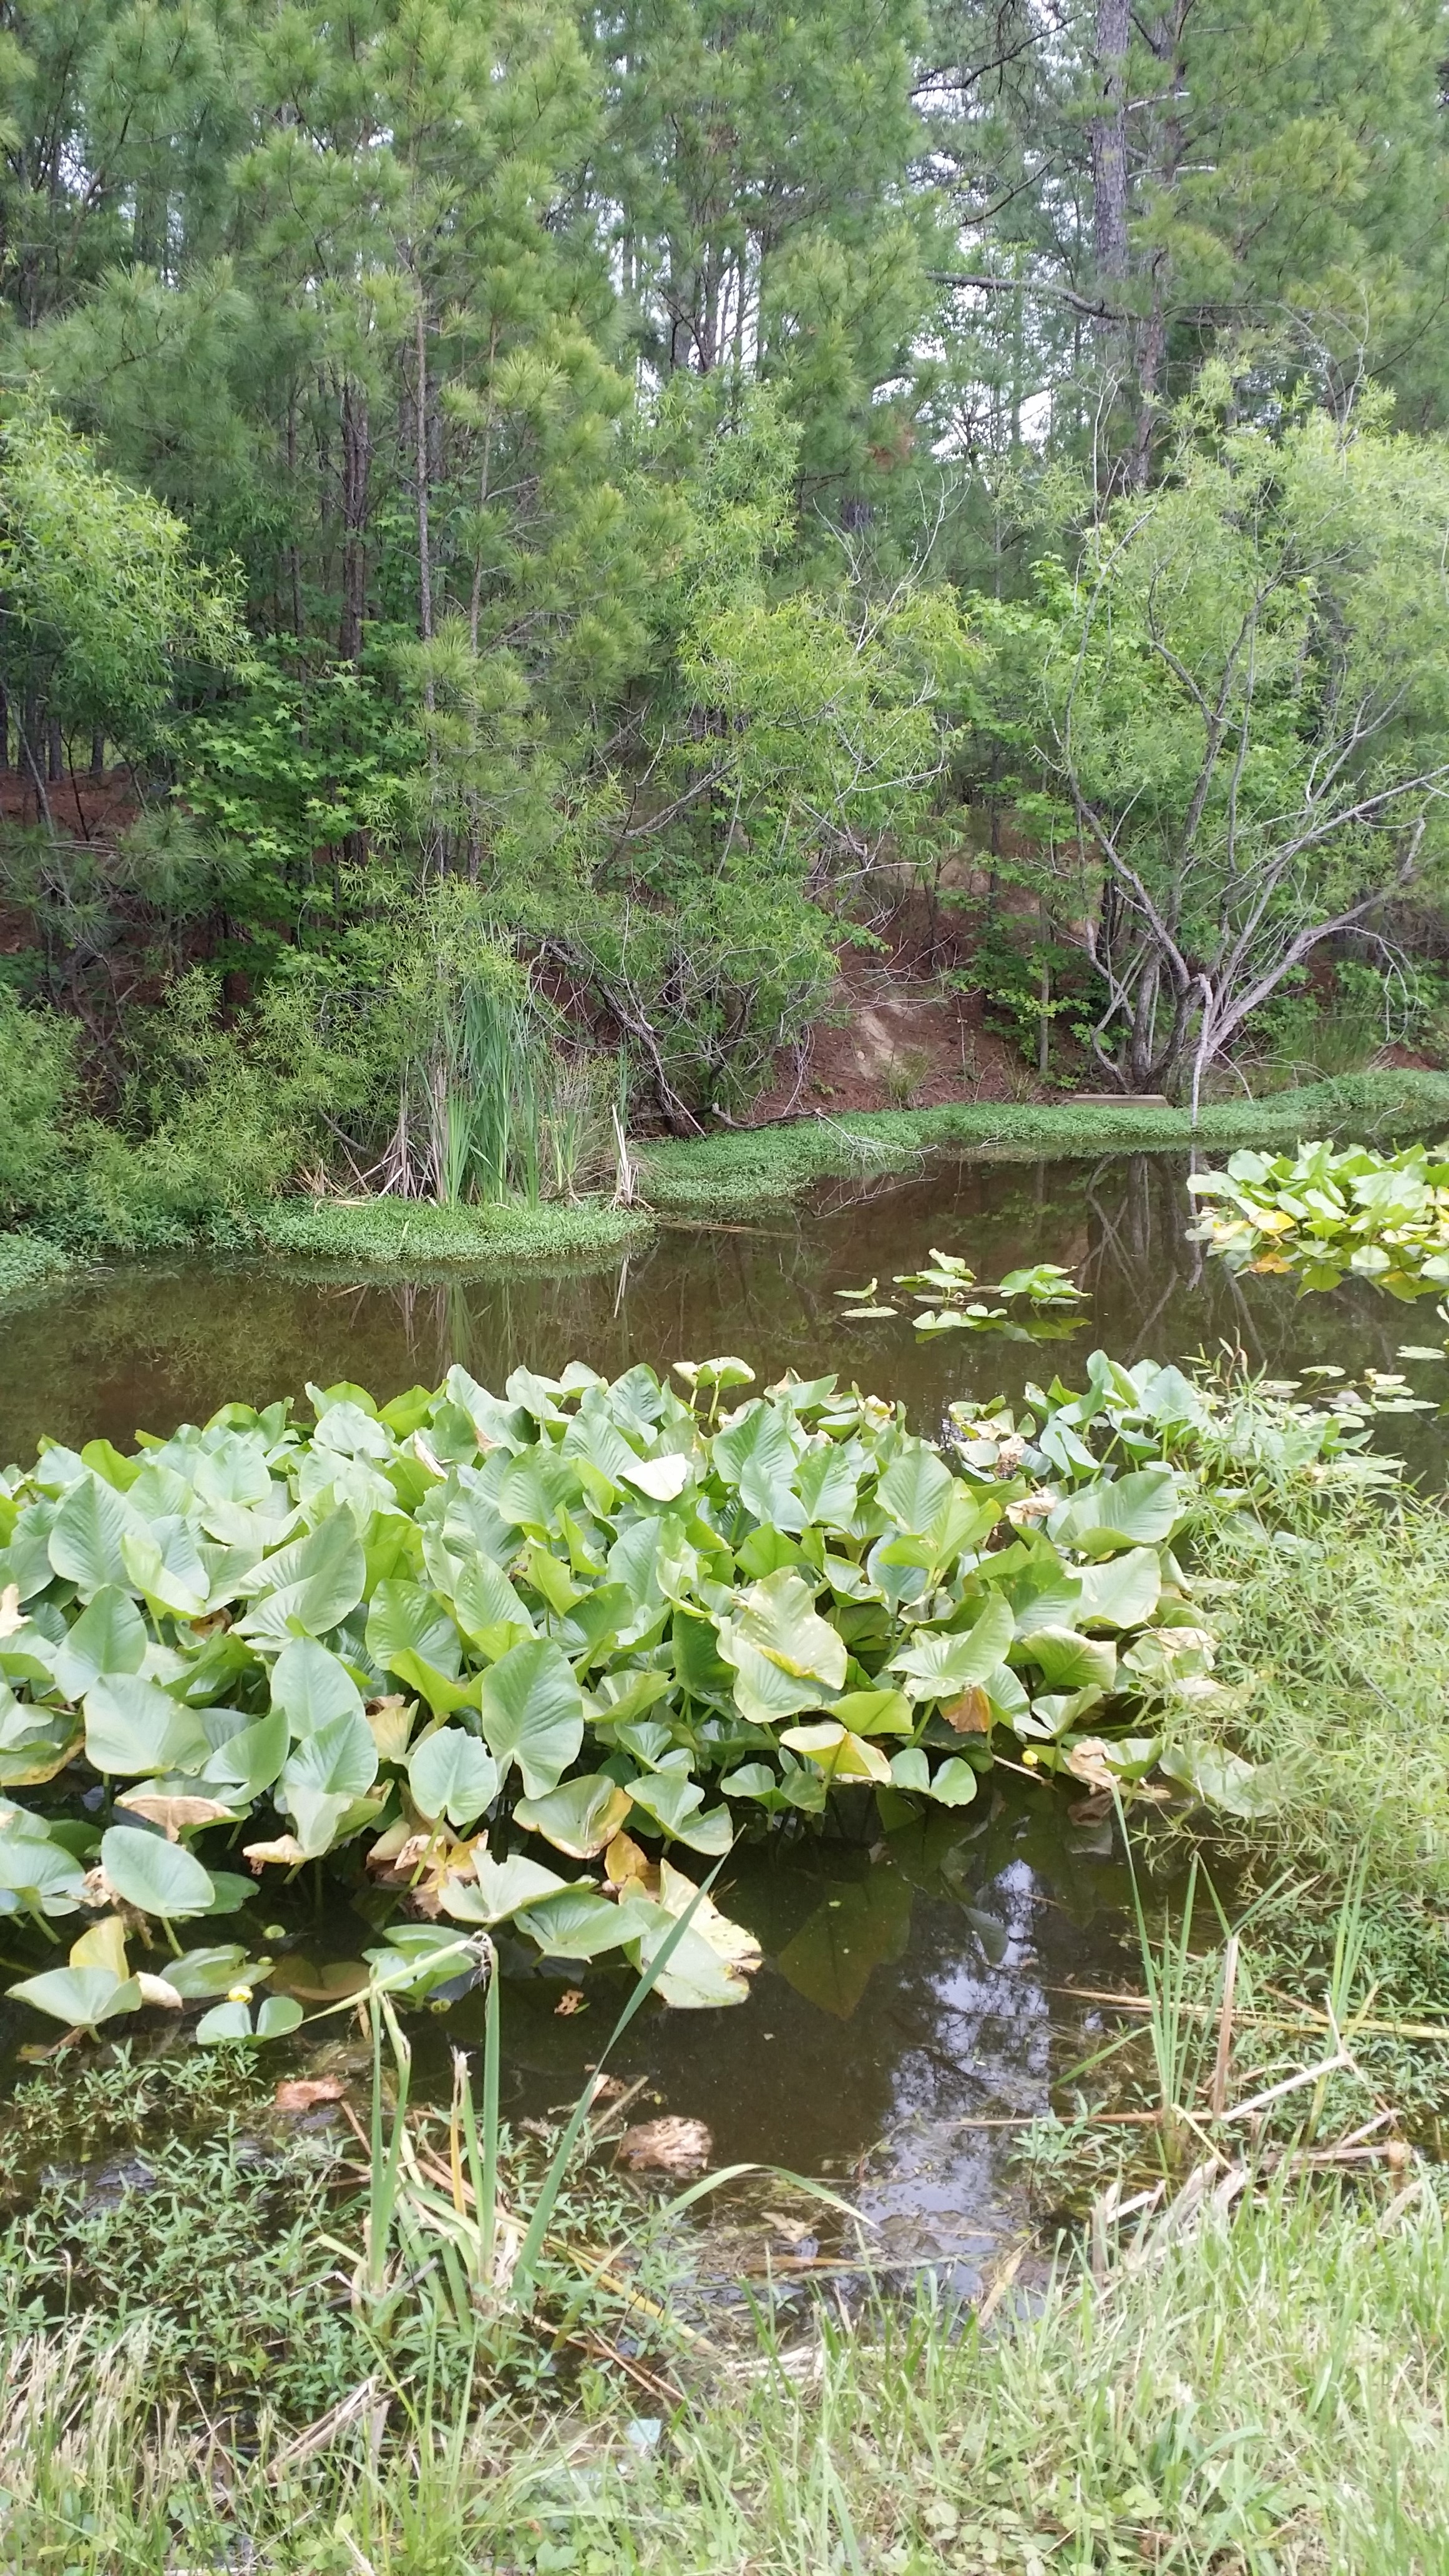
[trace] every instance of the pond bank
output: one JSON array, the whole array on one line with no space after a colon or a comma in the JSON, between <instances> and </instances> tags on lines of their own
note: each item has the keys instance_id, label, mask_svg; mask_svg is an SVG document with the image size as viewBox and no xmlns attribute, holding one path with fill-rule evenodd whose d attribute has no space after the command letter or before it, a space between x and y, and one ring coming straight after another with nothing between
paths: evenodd
<instances>
[{"instance_id":1,"label":"pond bank","mask_svg":"<svg viewBox=\"0 0 1449 2576\"><path fill-rule=\"evenodd\" d=\"M823 1178L884 1178L946 1150L1000 1162L1198 1148L1217 1154L1245 1145L1290 1145L1310 1136L1382 1136L1449 1131L1449 1074L1388 1071L1339 1078L1265 1098L1210 1106L1194 1131L1187 1111L1138 1105L957 1103L931 1109L802 1118L769 1127L727 1129L691 1140L652 1142L638 1149L643 1205L624 1209L599 1198L572 1205L445 1206L391 1197L352 1200L298 1196L273 1201L250 1218L220 1219L214 1250L270 1252L297 1260L417 1273L488 1264L608 1259L643 1243L663 1225L730 1218L789 1201ZM40 1288L85 1260L86 1254L27 1231L0 1235L0 1298ZM94 1247L113 1258L126 1246Z\"/></svg>"}]
</instances>

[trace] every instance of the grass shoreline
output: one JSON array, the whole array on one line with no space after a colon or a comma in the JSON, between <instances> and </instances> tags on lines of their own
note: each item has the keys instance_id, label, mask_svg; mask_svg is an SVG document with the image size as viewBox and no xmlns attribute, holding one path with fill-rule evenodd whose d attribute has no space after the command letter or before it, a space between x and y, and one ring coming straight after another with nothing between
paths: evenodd
<instances>
[{"instance_id":1,"label":"grass shoreline","mask_svg":"<svg viewBox=\"0 0 1449 2576\"><path fill-rule=\"evenodd\" d=\"M1209 1106L1194 1129L1188 1111L1132 1104L954 1103L931 1109L810 1116L757 1128L728 1128L693 1139L654 1141L637 1148L644 1204L626 1209L597 1198L572 1205L445 1207L415 1200L283 1198L236 1222L228 1240L168 1247L172 1253L222 1248L336 1266L415 1271L505 1263L610 1260L652 1238L660 1221L726 1216L789 1201L820 1180L908 1171L926 1156L953 1151L992 1160L1072 1159L1124 1152L1202 1150L1215 1154L1246 1145L1295 1144L1313 1135L1362 1136L1449 1131L1449 1074L1390 1071L1342 1077L1265 1098ZM120 1245L85 1252L26 1229L0 1234L0 1300L47 1287L91 1258L140 1259Z\"/></svg>"}]
</instances>

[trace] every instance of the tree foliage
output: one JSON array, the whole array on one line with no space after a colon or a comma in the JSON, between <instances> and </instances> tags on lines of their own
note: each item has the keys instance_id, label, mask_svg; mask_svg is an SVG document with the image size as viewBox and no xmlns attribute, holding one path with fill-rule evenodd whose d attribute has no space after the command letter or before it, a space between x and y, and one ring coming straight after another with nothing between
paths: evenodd
<instances>
[{"instance_id":1,"label":"tree foliage","mask_svg":"<svg viewBox=\"0 0 1449 2576\"><path fill-rule=\"evenodd\" d=\"M1413 441L1311 412L1281 435L1186 418L1173 469L1149 497L1124 497L1089 528L1074 578L1053 581L1043 673L1043 730L1048 764L1066 790L1062 855L1075 865L1081 937L1106 988L1094 1046L1130 1088L1155 1089L1190 1059L1194 1099L1205 1071L1301 962L1331 934L1364 921L1392 894L1439 881L1449 841L1449 583L1449 461L1441 442Z\"/></svg>"},{"instance_id":2,"label":"tree foliage","mask_svg":"<svg viewBox=\"0 0 1449 2576\"><path fill-rule=\"evenodd\" d=\"M1393 886L1419 819L1405 788L1432 724L1445 301L1438 17L1429 0L1170 0L1134 13L1120 0L813 0L787 17L752 0L628 0L582 15L553 0L373 0L255 12L225 0L26 0L0 30L0 718L33 832L4 828L0 875L29 932L5 979L80 1014L99 1099L114 1114L155 1091L143 1008L200 962L220 1031L254 1030L269 979L355 1032L395 1029L375 963L386 942L433 954L432 887L461 878L494 968L531 975L530 1030L565 990L577 1037L625 1047L648 1112L681 1129L738 1109L828 999L840 954L914 869L934 888L981 835L968 809L1070 794L1156 870L1192 801L1204 719L1150 637L1151 618L1212 703L1251 595L1252 680L1237 659L1218 725L1226 744L1250 694L1253 757L1234 793L1220 743L1152 967L1123 878L1093 933L1110 1052L1134 1081L1231 1045L1272 958ZM482 1085L456 1040L472 1006L450 969L430 1028L378 1046L356 1102L307 1151L345 1176L442 1168L418 1082ZM56 824L56 786L124 761L146 810L131 835ZM1297 842L1239 962L1217 878ZM1012 857L1040 916L1024 951L1033 988L1062 952L1060 833L1044 871ZM1381 708L1332 777L1375 801L1321 829L1339 689ZM1208 365L1220 424L1187 458L1180 409ZM1010 907L973 926L988 958L1014 937ZM1071 533L1053 499L1068 478L1088 492ZM1314 830L1270 825L1311 795ZM1387 712L1413 634L1421 663ZM1436 852L1429 807L1413 867Z\"/></svg>"}]
</instances>

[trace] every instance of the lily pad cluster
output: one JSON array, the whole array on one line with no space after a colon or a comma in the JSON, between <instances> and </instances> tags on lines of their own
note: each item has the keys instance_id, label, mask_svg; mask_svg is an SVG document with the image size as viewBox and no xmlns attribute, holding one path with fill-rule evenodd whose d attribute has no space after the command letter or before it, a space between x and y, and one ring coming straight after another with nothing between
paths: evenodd
<instances>
[{"instance_id":1,"label":"lily pad cluster","mask_svg":"<svg viewBox=\"0 0 1449 2576\"><path fill-rule=\"evenodd\" d=\"M924 1337L955 1330L1000 1334L1011 1339L1043 1340L1062 1337L1078 1328L1070 1310L1087 1302L1065 1267L1044 1262L1011 1271L993 1285L982 1285L962 1256L932 1248L930 1265L917 1272L894 1275L893 1285L908 1294L920 1310L911 1318L916 1332ZM844 1320L863 1321L896 1315L897 1305L880 1299L875 1276L864 1287L834 1291L844 1302ZM987 1304L987 1299L1005 1299L1008 1304Z\"/></svg>"},{"instance_id":2,"label":"lily pad cluster","mask_svg":"<svg viewBox=\"0 0 1449 2576\"><path fill-rule=\"evenodd\" d=\"M820 1817L840 1784L862 1784L899 1809L971 1802L998 1751L1087 1779L1141 1780L1158 1758L1158 1716L1209 1683L1210 1648L1172 1549L1198 1486L1163 1446L1201 1417L1198 1393L1176 1370L1122 1370L1095 1354L1085 1396L1056 1386L1019 1422L958 1417L950 1453L909 1431L901 1411L825 1376L742 1395L753 1373L737 1359L677 1364L678 1391L641 1365L610 1384L577 1362L554 1378L518 1368L495 1395L462 1370L380 1406L359 1386L309 1388L313 1423L237 1404L136 1449L51 1447L0 1479L0 1910L54 1944L60 1922L80 1931L71 1959L11 1989L69 2022L206 1998L212 2036L263 2038L292 2017L252 1998L269 1968L235 1945L185 1950L178 1931L237 1911L265 1876L326 1860L389 1914L388 1971L445 1988L469 1942L505 1923L549 1957L583 1961L618 1951L643 1972L698 1891L688 1856L717 1860L746 1821ZM759 1955L747 1933L701 1902L660 1983L665 2000L688 2007L736 2002ZM159 1997L132 1963L160 1934Z\"/></svg>"},{"instance_id":3,"label":"lily pad cluster","mask_svg":"<svg viewBox=\"0 0 1449 2576\"><path fill-rule=\"evenodd\" d=\"M1203 1242L1235 1270L1295 1276L1303 1291L1332 1289L1348 1275L1363 1276L1405 1302L1449 1288L1449 1146L1412 1145L1390 1156L1356 1144L1337 1151L1329 1142L1302 1145L1295 1156L1243 1151L1233 1154L1225 1170L1196 1173L1187 1180L1190 1193L1205 1206L1190 1239Z\"/></svg>"}]
</instances>

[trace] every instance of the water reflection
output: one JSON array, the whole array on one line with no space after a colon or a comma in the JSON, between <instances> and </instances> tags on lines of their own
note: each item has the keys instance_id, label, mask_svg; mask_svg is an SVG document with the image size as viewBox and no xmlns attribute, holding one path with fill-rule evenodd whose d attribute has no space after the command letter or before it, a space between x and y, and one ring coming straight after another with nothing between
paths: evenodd
<instances>
[{"instance_id":1,"label":"water reflection","mask_svg":"<svg viewBox=\"0 0 1449 2576\"><path fill-rule=\"evenodd\" d=\"M1295 1298L1291 1281L1235 1277L1188 1240L1183 1158L1141 1154L1090 1162L1018 1164L944 1160L928 1172L862 1189L832 1183L808 1209L771 1211L758 1222L667 1229L622 1263L520 1271L487 1267L420 1278L194 1260L99 1271L5 1312L0 1390L0 1457L28 1457L42 1432L74 1442L99 1433L127 1443L138 1426L163 1432L236 1396L258 1402L347 1376L385 1395L417 1380L435 1384L455 1358L495 1386L518 1361L545 1370L574 1355L605 1371L738 1350L765 1375L826 1365L904 1399L920 1427L930 1428L952 1396L1016 1395L1036 1375L1072 1372L1095 1344L1122 1358L1180 1359L1227 1344L1279 1375L1316 1363L1392 1369L1415 1312L1352 1280L1330 1295ZM1089 1297L1078 1333L1050 1348L963 1333L919 1341L906 1314L870 1323L845 1322L835 1290L923 1265L933 1245L963 1253L983 1280L1046 1258L1072 1267ZM1401 1417L1391 1427L1417 1466L1439 1462L1439 1432Z\"/></svg>"}]
</instances>

